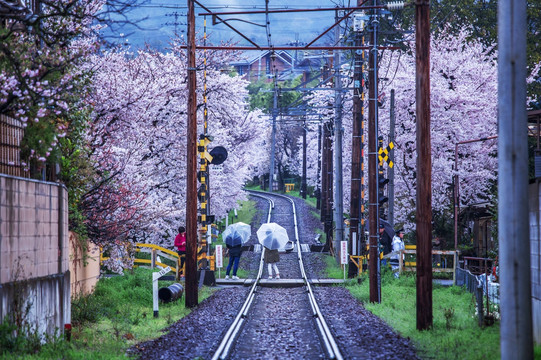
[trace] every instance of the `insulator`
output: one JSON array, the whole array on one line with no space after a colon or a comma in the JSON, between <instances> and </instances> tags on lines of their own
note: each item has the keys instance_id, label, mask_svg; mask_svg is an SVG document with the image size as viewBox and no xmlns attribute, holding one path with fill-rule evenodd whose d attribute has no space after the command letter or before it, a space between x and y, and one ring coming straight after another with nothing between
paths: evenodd
<instances>
[{"instance_id":1,"label":"insulator","mask_svg":"<svg viewBox=\"0 0 541 360\"><path fill-rule=\"evenodd\" d=\"M405 2L403 1L394 1L396 2L391 2L386 4L387 9L392 10L396 10L403 9L405 5Z\"/></svg>"}]
</instances>

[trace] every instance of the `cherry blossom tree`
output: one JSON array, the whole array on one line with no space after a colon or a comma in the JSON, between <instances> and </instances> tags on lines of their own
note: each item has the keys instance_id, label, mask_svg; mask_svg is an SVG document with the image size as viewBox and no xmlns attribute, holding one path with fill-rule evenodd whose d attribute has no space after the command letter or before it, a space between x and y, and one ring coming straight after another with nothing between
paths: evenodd
<instances>
[{"instance_id":1,"label":"cherry blossom tree","mask_svg":"<svg viewBox=\"0 0 541 360\"><path fill-rule=\"evenodd\" d=\"M92 68L85 69L93 72L93 90L88 101L96 108L91 143L94 150L94 156L109 183L137 185L138 201L128 237L141 241L170 244L173 231L185 220L186 182L186 169L187 77L185 51L175 42L170 52L164 54L148 50L132 53L128 50L114 50L92 58ZM238 77L232 77L220 71L223 58L216 54L208 54L206 75L208 107L208 130L213 139L209 147L224 146L229 154L221 172L211 170L210 183L210 204L212 213L219 218L224 216L228 210L237 206L237 201L245 198L242 187L264 155L261 148L266 130L260 112L248 112L246 82ZM203 133L203 71L198 71L198 115L199 133ZM204 61L199 58L199 69Z\"/></svg>"},{"instance_id":2,"label":"cherry blossom tree","mask_svg":"<svg viewBox=\"0 0 541 360\"><path fill-rule=\"evenodd\" d=\"M454 169L454 159L455 144L460 141L497 135L497 52L492 48L488 48L479 41L469 39L469 30L464 29L452 36L442 34L432 38L431 51L431 85L432 177L433 211L450 218L452 213L453 178L456 173L460 180L460 204L464 205L491 200L491 187L496 179L496 140L474 143L459 148L458 169ZM396 96L395 105L396 122L395 139L395 222L412 229L414 225L416 170L415 107L415 61L412 42L410 51L399 53L385 52L380 61L380 94L395 89ZM351 92L343 99L343 128L343 159L351 159ZM389 132L389 107L379 107L379 131L387 145ZM344 209L349 208L351 170L349 161L343 161ZM317 131L310 131L309 136L308 164L317 164ZM316 109L327 104L332 107L334 103L333 97L320 92L313 94L311 102ZM309 182L314 184L316 178L313 166L308 168ZM367 139L371 136L365 127ZM530 81L537 75L531 74Z\"/></svg>"}]
</instances>

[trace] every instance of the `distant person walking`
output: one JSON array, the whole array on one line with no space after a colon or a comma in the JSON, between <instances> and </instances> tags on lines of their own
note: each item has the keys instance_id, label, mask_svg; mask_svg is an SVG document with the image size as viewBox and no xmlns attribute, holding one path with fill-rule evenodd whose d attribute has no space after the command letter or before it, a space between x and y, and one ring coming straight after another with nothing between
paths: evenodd
<instances>
[{"instance_id":1,"label":"distant person walking","mask_svg":"<svg viewBox=\"0 0 541 360\"><path fill-rule=\"evenodd\" d=\"M392 244L392 250L393 252L397 252L405 249L405 245L403 239L404 233L404 229L402 228L398 230L397 229L395 236L393 237ZM400 254L395 254L397 255L392 255L390 261L391 265L394 275L395 278L399 278L399 267Z\"/></svg>"},{"instance_id":2,"label":"distant person walking","mask_svg":"<svg viewBox=\"0 0 541 360\"><path fill-rule=\"evenodd\" d=\"M272 250L265 247L264 261L267 263L268 267L269 279L273 278L272 274L274 273L272 271L274 267L275 276L275 279L280 279L280 276L278 268L276 264L280 261L279 253L277 249Z\"/></svg>"},{"instance_id":3,"label":"distant person walking","mask_svg":"<svg viewBox=\"0 0 541 360\"><path fill-rule=\"evenodd\" d=\"M182 271L183 276L185 274L184 270L184 266L186 254L186 234L185 229L183 226L179 226L178 233L175 238L174 242L174 246L177 247L177 252L180 258L180 268Z\"/></svg>"},{"instance_id":4,"label":"distant person walking","mask_svg":"<svg viewBox=\"0 0 541 360\"><path fill-rule=\"evenodd\" d=\"M230 246L232 245L227 244L226 245L228 249L229 257L229 261L228 265L226 269L226 274L225 278L227 281L230 277L229 276L231 269L233 270L232 277L233 280L238 280L237 272L242 252L242 245Z\"/></svg>"}]
</instances>

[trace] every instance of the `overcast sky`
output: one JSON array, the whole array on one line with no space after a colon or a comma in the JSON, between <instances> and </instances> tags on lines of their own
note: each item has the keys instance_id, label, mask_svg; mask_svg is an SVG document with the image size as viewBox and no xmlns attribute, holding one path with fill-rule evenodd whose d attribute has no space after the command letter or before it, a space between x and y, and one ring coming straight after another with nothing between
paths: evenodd
<instances>
[{"instance_id":1,"label":"overcast sky","mask_svg":"<svg viewBox=\"0 0 541 360\"><path fill-rule=\"evenodd\" d=\"M145 4L132 11L129 16L132 19L148 18L138 24L141 29L127 27L119 31L126 35L122 41L137 47L146 42L156 47L161 48L167 46L169 39L174 35L175 30L181 34L185 34L186 28L187 11L186 0L148 0ZM335 11L319 11L317 12L304 12L270 15L270 32L273 45L283 45L297 41L308 43L333 24ZM265 0L200 0L201 4L215 12L265 10ZM269 9L300 9L331 8L335 7L338 1L326 0L270 0ZM212 25L212 19L207 16L207 33L210 41L217 43L221 40L230 40L239 41L239 45L250 45L245 40L223 24ZM261 46L268 45L266 28L241 21L235 20L228 23ZM222 16L222 18L234 18L252 22L261 25L265 25L265 14L241 15ZM198 15L206 12L202 8L196 5L196 31L203 33L203 16ZM345 0L346 5L357 2Z\"/></svg>"}]
</instances>

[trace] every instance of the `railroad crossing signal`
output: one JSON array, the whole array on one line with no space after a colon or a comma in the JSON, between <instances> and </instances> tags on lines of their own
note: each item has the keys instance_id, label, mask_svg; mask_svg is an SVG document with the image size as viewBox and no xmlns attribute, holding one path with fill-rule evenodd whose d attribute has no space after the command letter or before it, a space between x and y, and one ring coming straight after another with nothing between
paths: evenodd
<instances>
[{"instance_id":1,"label":"railroad crossing signal","mask_svg":"<svg viewBox=\"0 0 541 360\"><path fill-rule=\"evenodd\" d=\"M394 164L392 160L390 160L389 155L391 151L394 147L394 142L393 144L392 140L384 150L381 146L379 149L378 153L378 157L380 164L380 166L383 162L387 162L390 168L391 168L395 165Z\"/></svg>"}]
</instances>

